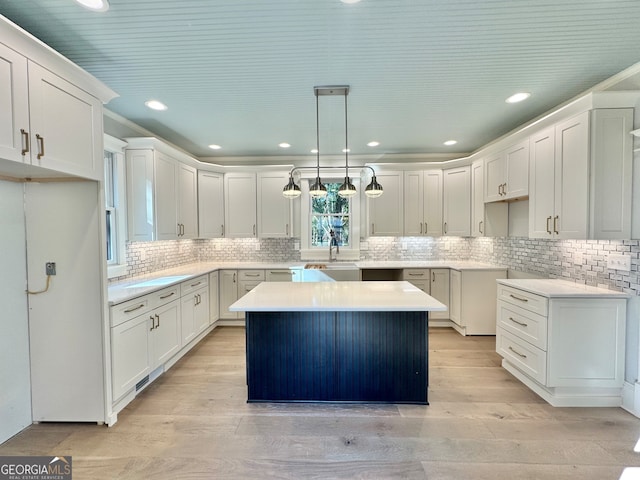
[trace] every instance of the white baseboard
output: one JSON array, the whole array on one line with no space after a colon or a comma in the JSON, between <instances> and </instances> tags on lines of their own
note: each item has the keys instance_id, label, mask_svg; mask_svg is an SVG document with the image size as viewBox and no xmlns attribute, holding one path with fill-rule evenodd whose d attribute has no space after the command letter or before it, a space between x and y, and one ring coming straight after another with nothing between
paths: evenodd
<instances>
[{"instance_id":1,"label":"white baseboard","mask_svg":"<svg viewBox=\"0 0 640 480\"><path fill-rule=\"evenodd\" d=\"M624 409L633 415L640 418L640 383L633 383L625 382L623 386L622 399L622 408Z\"/></svg>"}]
</instances>

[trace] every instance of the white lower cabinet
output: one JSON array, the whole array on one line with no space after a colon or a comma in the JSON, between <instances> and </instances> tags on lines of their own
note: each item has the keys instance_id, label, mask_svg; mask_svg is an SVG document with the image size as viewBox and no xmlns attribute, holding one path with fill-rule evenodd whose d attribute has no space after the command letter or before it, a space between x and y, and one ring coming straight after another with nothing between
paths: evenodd
<instances>
[{"instance_id":1,"label":"white lower cabinet","mask_svg":"<svg viewBox=\"0 0 640 480\"><path fill-rule=\"evenodd\" d=\"M431 296L445 305L449 308L450 302L450 272L448 268L436 268L430 270L431 281L430 286L430 294ZM443 311L441 312L429 312L429 320L438 320L449 319L450 311Z\"/></svg>"},{"instance_id":2,"label":"white lower cabinet","mask_svg":"<svg viewBox=\"0 0 640 480\"><path fill-rule=\"evenodd\" d=\"M450 295L449 318L454 323L453 327L460 333L464 335L496 335L496 280L506 278L506 269L477 270L473 269L459 270L452 269L450 273Z\"/></svg>"},{"instance_id":3,"label":"white lower cabinet","mask_svg":"<svg viewBox=\"0 0 640 480\"><path fill-rule=\"evenodd\" d=\"M415 286L427 294L430 294L431 289L430 286L430 269L410 268L408 269L403 269L402 274L402 279L408 281Z\"/></svg>"},{"instance_id":4,"label":"white lower cabinet","mask_svg":"<svg viewBox=\"0 0 640 480\"><path fill-rule=\"evenodd\" d=\"M244 318L244 312L233 312L229 311L229 306L260 283L265 280L265 270L222 270L220 273L220 306L219 315L221 320L235 320Z\"/></svg>"},{"instance_id":5,"label":"white lower cabinet","mask_svg":"<svg viewBox=\"0 0 640 480\"><path fill-rule=\"evenodd\" d=\"M516 286L518 281L498 283L496 351L503 357L502 365L535 392L554 406L620 406L622 402L622 388L624 380L624 359L626 308L626 298L607 293L587 295L583 292L572 296L567 288L579 289L584 286L565 287L562 296L544 296Z\"/></svg>"},{"instance_id":6,"label":"white lower cabinet","mask_svg":"<svg viewBox=\"0 0 640 480\"><path fill-rule=\"evenodd\" d=\"M204 275L181 284L181 312L182 316L181 337L182 346L186 345L209 326L209 289L208 287L209 275Z\"/></svg>"},{"instance_id":7,"label":"white lower cabinet","mask_svg":"<svg viewBox=\"0 0 640 480\"><path fill-rule=\"evenodd\" d=\"M181 347L181 325L180 302L175 300L154 310L152 320L155 320L150 328L148 337L149 341L150 367L152 371L159 366L163 364L177 353Z\"/></svg>"},{"instance_id":8,"label":"white lower cabinet","mask_svg":"<svg viewBox=\"0 0 640 480\"><path fill-rule=\"evenodd\" d=\"M140 380L150 373L148 333L153 318L148 315L141 316L112 328L111 333L112 363L112 380L113 398L117 399L133 388Z\"/></svg>"},{"instance_id":9,"label":"white lower cabinet","mask_svg":"<svg viewBox=\"0 0 640 480\"><path fill-rule=\"evenodd\" d=\"M219 305L220 305L219 298L219 271L214 271L209 274L209 323L210 325L216 322L220 318Z\"/></svg>"}]
</instances>

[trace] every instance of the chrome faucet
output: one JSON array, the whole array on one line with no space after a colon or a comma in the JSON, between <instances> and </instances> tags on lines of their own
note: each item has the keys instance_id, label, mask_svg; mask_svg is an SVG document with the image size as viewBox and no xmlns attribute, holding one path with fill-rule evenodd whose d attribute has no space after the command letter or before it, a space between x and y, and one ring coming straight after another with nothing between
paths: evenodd
<instances>
[{"instance_id":1,"label":"chrome faucet","mask_svg":"<svg viewBox=\"0 0 640 480\"><path fill-rule=\"evenodd\" d=\"M333 229L330 230L330 231L329 252L329 260L330 262L336 260L337 258L332 256L333 248L335 245L335 251L336 257L338 253L339 255L339 245Z\"/></svg>"}]
</instances>

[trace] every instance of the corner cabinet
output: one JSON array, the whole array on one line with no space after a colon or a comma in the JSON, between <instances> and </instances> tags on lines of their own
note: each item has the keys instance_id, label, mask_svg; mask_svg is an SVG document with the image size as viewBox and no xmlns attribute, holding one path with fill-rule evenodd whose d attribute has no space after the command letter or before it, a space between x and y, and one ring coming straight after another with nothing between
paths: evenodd
<instances>
[{"instance_id":1,"label":"corner cabinet","mask_svg":"<svg viewBox=\"0 0 640 480\"><path fill-rule=\"evenodd\" d=\"M632 142L629 134L633 124L633 109L622 108L586 111L531 136L529 222L529 238L581 239L620 239L631 238L631 170L633 157Z\"/></svg>"},{"instance_id":2,"label":"corner cabinet","mask_svg":"<svg viewBox=\"0 0 640 480\"><path fill-rule=\"evenodd\" d=\"M443 187L444 196L443 207L443 231L444 235L455 236L465 236L467 237L471 235L471 166L467 166L457 168L447 169L443 171L444 176Z\"/></svg>"},{"instance_id":3,"label":"corner cabinet","mask_svg":"<svg viewBox=\"0 0 640 480\"><path fill-rule=\"evenodd\" d=\"M542 279L534 291L513 280L499 282L497 294L497 324L496 351L504 358L501 365L553 406L620 406L622 402L622 389L624 381L626 301L623 294L557 280L548 280L546 285L565 284L556 289L561 293L554 293L554 287L541 287L549 292L538 293Z\"/></svg>"},{"instance_id":4,"label":"corner cabinet","mask_svg":"<svg viewBox=\"0 0 640 480\"><path fill-rule=\"evenodd\" d=\"M228 173L224 175L225 215L225 236L228 238L254 238L257 236L256 179L256 173L239 173Z\"/></svg>"},{"instance_id":5,"label":"corner cabinet","mask_svg":"<svg viewBox=\"0 0 640 480\"><path fill-rule=\"evenodd\" d=\"M0 158L90 179L101 180L103 176L102 102L82 89L0 43L0 89L3 93L0 106Z\"/></svg>"},{"instance_id":6,"label":"corner cabinet","mask_svg":"<svg viewBox=\"0 0 640 480\"><path fill-rule=\"evenodd\" d=\"M198 171L198 227L199 238L223 238L225 233L224 216L224 178L223 174L219 173L204 171Z\"/></svg>"},{"instance_id":7,"label":"corner cabinet","mask_svg":"<svg viewBox=\"0 0 640 480\"><path fill-rule=\"evenodd\" d=\"M442 234L443 223L442 218L443 213L442 200L442 170L413 171L404 171L404 235L411 236L438 236Z\"/></svg>"},{"instance_id":8,"label":"corner cabinet","mask_svg":"<svg viewBox=\"0 0 640 480\"><path fill-rule=\"evenodd\" d=\"M377 198L368 198L368 230L369 236L402 236L404 231L403 226L403 213L404 209L403 198L404 172L376 172L377 181L382 185L384 191L383 195Z\"/></svg>"},{"instance_id":9,"label":"corner cabinet","mask_svg":"<svg viewBox=\"0 0 640 480\"><path fill-rule=\"evenodd\" d=\"M257 174L257 212L258 238L289 238L292 234L292 209L291 200L282 196L283 188L287 183L289 177L288 172L262 172Z\"/></svg>"}]
</instances>

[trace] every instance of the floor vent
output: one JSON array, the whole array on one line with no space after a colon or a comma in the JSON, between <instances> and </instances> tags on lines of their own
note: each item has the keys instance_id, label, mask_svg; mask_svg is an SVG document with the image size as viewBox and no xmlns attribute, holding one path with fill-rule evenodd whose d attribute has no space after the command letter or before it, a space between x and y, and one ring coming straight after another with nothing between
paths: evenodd
<instances>
[{"instance_id":1,"label":"floor vent","mask_svg":"<svg viewBox=\"0 0 640 480\"><path fill-rule=\"evenodd\" d=\"M140 390L148 383L149 383L149 375L146 376L136 384L136 392Z\"/></svg>"}]
</instances>

